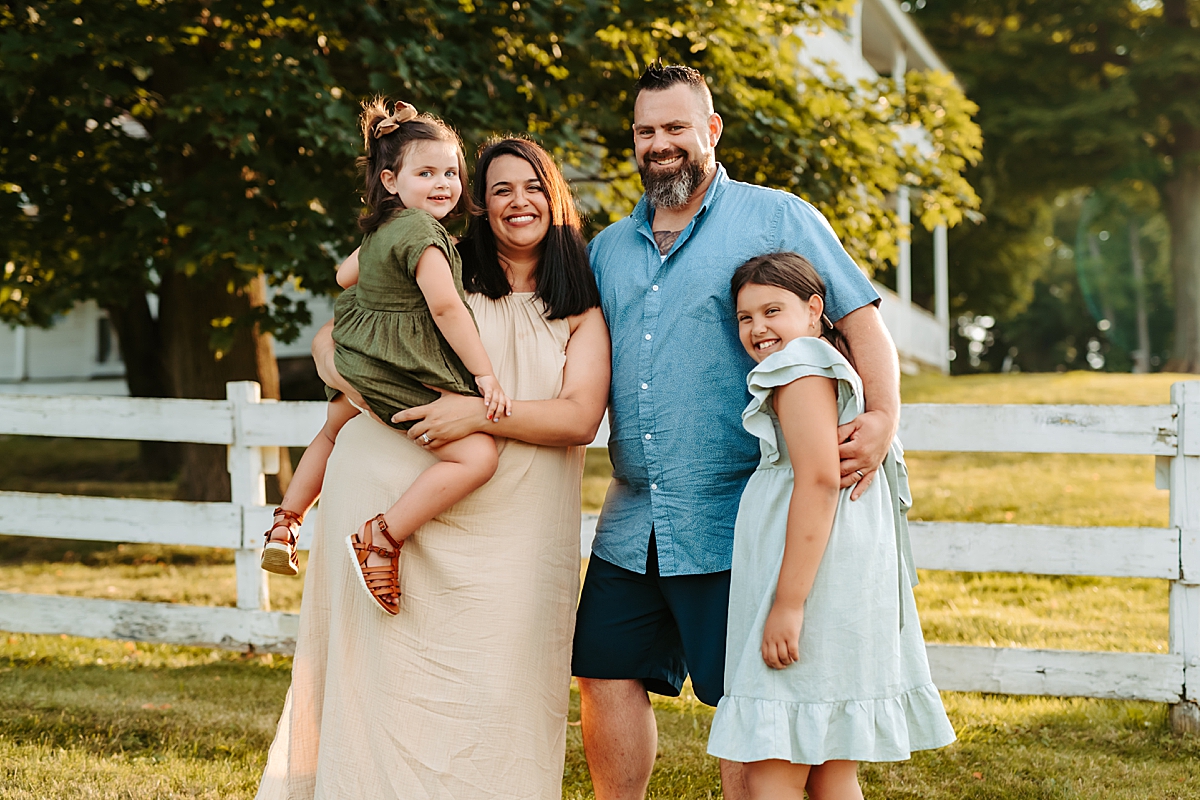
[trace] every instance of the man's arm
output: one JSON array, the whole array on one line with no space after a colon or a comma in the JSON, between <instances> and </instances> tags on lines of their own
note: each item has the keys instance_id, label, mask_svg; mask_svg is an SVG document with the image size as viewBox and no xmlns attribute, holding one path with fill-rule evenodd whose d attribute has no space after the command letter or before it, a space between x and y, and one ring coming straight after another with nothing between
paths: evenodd
<instances>
[{"instance_id":1,"label":"man's arm","mask_svg":"<svg viewBox=\"0 0 1200 800\"><path fill-rule=\"evenodd\" d=\"M856 484L851 500L857 500L870 484L888 452L898 428L900 411L899 368L897 351L875 305L870 304L852 311L834 324L845 338L850 354L850 359L863 381L865 413L838 429L842 484L843 488ZM860 481L858 473L860 469L864 476Z\"/></svg>"}]
</instances>

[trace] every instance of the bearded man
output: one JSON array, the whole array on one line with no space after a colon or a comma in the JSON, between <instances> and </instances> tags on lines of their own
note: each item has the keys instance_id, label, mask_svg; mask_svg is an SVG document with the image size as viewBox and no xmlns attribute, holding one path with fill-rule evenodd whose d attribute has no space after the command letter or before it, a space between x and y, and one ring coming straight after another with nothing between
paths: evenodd
<instances>
[{"instance_id":1,"label":"bearded man","mask_svg":"<svg viewBox=\"0 0 1200 800\"><path fill-rule=\"evenodd\" d=\"M799 252L815 265L827 285L826 314L844 336L863 385L867 412L840 429L843 487L857 483L854 498L870 484L895 435L899 413L899 371L895 348L877 312L878 295L817 210L795 195L731 180L714 156L724 126L702 75L689 67L654 65L637 82L633 128L635 154L645 191L631 215L601 232L588 248L613 344L609 450L615 470L597 528L577 617L572 668L581 688L584 747L598 800L633 800L645 797L656 753L657 729L647 691L676 697L689 673L697 699L714 707L722 695L727 613L734 526L741 494L760 457L757 441L741 427L741 412L749 400L744 378L754 363L740 345L729 283L735 269L753 256L780 251ZM742 765L721 761L722 785L727 800L747 798Z\"/></svg>"}]
</instances>

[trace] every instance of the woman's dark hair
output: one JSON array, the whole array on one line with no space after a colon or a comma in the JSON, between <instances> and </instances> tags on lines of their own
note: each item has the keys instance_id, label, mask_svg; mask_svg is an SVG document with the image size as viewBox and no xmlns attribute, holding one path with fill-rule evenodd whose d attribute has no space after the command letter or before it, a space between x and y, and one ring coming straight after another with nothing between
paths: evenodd
<instances>
[{"instance_id":1,"label":"woman's dark hair","mask_svg":"<svg viewBox=\"0 0 1200 800\"><path fill-rule=\"evenodd\" d=\"M550 156L543 148L528 139L513 137L489 141L479 150L473 184L473 211L459 249L463 262L463 282L466 289L496 300L512 292L509 281L499 261L495 238L486 214L489 168L497 157L511 155L526 161L532 168L546 196L551 218L539 263L534 273L537 296L544 302L550 319L560 319L579 314L599 305L599 293L589 265L579 214L566 181Z\"/></svg>"},{"instance_id":2,"label":"woman's dark hair","mask_svg":"<svg viewBox=\"0 0 1200 800\"><path fill-rule=\"evenodd\" d=\"M824 304L826 288L823 280L811 262L795 252L779 252L755 257L747 261L736 270L731 280L731 295L735 308L740 290L750 284L779 287L796 295L806 302L814 295L819 296ZM821 335L845 355L849 354L844 337L833 325L823 312L821 318Z\"/></svg>"},{"instance_id":3,"label":"woman's dark hair","mask_svg":"<svg viewBox=\"0 0 1200 800\"><path fill-rule=\"evenodd\" d=\"M398 103L393 110L382 97L364 103L360 119L367 155L358 159L357 164L364 175L363 198L368 210L359 220L359 228L365 233L372 233L405 207L400 198L385 189L380 176L383 170L399 171L407 151L413 143L425 141L451 143L457 148L460 179L463 185L460 199L445 219L459 218L468 211L470 204L466 167L461 142L457 134L445 123L428 114L418 114L408 104ZM381 123L393 129L388 132L379 132ZM399 119L409 118L395 125Z\"/></svg>"}]
</instances>

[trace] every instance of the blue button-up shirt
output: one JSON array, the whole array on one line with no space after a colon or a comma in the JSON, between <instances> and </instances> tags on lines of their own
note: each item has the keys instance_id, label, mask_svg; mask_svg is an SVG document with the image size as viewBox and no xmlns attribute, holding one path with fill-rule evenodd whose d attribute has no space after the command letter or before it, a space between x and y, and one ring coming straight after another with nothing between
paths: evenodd
<instances>
[{"instance_id":1,"label":"blue button-up shirt","mask_svg":"<svg viewBox=\"0 0 1200 800\"><path fill-rule=\"evenodd\" d=\"M649 539L654 532L660 575L703 574L731 569L734 523L742 491L760 456L756 440L741 427L741 412L749 400L744 378L754 363L740 343L730 290L731 273L749 258L770 252L794 251L810 259L827 286L826 313L832 321L879 299L871 284L842 247L825 219L814 207L792 194L733 181L720 165L699 211L663 259L651 231L651 209L643 198L628 217L608 227L589 244L589 251L613 345L609 451L615 469L593 540L593 555L637 573L645 573Z\"/></svg>"}]
</instances>

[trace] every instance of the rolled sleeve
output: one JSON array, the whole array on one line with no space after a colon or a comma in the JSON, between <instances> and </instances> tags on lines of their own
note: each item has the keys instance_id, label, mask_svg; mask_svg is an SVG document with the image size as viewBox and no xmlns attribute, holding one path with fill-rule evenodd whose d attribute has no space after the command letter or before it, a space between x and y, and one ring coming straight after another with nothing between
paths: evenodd
<instances>
[{"instance_id":1,"label":"rolled sleeve","mask_svg":"<svg viewBox=\"0 0 1200 800\"><path fill-rule=\"evenodd\" d=\"M826 219L814 206L799 198L786 194L786 201L780 204L776 224L778 251L790 251L805 256L814 266L826 284L825 313L832 322L836 322L851 312L867 305L878 303L880 298L870 281L845 250Z\"/></svg>"}]
</instances>

